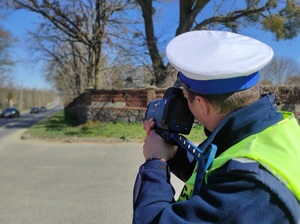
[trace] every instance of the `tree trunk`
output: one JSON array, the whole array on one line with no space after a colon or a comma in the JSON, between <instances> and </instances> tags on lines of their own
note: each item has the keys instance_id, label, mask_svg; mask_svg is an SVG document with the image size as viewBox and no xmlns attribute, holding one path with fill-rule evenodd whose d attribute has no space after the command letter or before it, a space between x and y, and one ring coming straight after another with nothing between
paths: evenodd
<instances>
[{"instance_id":1,"label":"tree trunk","mask_svg":"<svg viewBox=\"0 0 300 224\"><path fill-rule=\"evenodd\" d=\"M137 1L140 5L142 9L145 26L146 40L150 55L152 61L154 76L150 84L153 85L159 86L163 85L164 82L168 73L167 68L164 64L161 56L158 49L157 44L156 38L154 33L154 29L152 17L152 0L137 0Z\"/></svg>"}]
</instances>

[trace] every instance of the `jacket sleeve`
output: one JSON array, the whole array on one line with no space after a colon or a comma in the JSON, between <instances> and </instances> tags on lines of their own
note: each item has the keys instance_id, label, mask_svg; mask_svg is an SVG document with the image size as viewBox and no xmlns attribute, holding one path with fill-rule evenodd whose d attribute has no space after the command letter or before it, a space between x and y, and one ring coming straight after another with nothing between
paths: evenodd
<instances>
[{"instance_id":1,"label":"jacket sleeve","mask_svg":"<svg viewBox=\"0 0 300 224\"><path fill-rule=\"evenodd\" d=\"M278 198L272 194L269 190L259 183L249 178L243 178L238 174L234 174L226 172L217 172L210 175L208 184L204 185L199 195L195 195L189 200L178 202L174 201L174 190L170 182L170 174L166 163L159 160L153 160L147 162L140 167L135 187L133 223L137 224L158 223L186 224L197 223L279 223L292 223Z\"/></svg>"},{"instance_id":2,"label":"jacket sleeve","mask_svg":"<svg viewBox=\"0 0 300 224\"><path fill-rule=\"evenodd\" d=\"M133 223L151 223L154 217L160 213L166 206L174 202L174 198L175 192L170 182L170 172L166 162L159 160L153 160L147 161L141 166L137 175L134 187L133 195L134 215L133 219Z\"/></svg>"}]
</instances>

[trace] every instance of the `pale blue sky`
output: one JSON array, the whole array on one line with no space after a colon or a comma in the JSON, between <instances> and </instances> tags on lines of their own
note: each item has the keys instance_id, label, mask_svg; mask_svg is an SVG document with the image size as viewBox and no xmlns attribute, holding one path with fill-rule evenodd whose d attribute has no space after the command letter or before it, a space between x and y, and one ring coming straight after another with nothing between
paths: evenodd
<instances>
[{"instance_id":1,"label":"pale blue sky","mask_svg":"<svg viewBox=\"0 0 300 224\"><path fill-rule=\"evenodd\" d=\"M37 17L34 14L23 11L18 11L9 15L5 21L3 25L6 29L10 31L13 35L19 39L19 41L14 49L12 49L12 57L17 63L13 70L12 74L15 78L15 82L17 86L21 86L29 88L48 89L52 87L45 81L42 72L41 67L41 63L36 63L38 62L32 60L32 55L27 46L28 40L26 37L27 30L32 30L32 29L37 21ZM276 41L273 35L267 32L255 31L248 29L243 32L243 34L257 39L271 46L274 51L275 56L282 57L290 57L296 60L300 65L300 36L294 40L282 41ZM177 17L176 13L172 13L173 19L176 15ZM173 21L171 20L165 20L168 21Z\"/></svg>"},{"instance_id":2,"label":"pale blue sky","mask_svg":"<svg viewBox=\"0 0 300 224\"><path fill-rule=\"evenodd\" d=\"M33 28L37 18L34 14L23 11L17 11L7 16L3 25L5 29L11 32L14 37L18 38L18 42L14 44L15 47L11 51L11 55L12 59L16 62L16 64L12 71L11 76L14 77L14 82L16 86L21 86L29 88L46 89L51 88L50 84L46 82L41 70L41 63L36 63L38 62L31 60L33 59L32 54L29 50L27 35L27 31Z\"/></svg>"}]
</instances>

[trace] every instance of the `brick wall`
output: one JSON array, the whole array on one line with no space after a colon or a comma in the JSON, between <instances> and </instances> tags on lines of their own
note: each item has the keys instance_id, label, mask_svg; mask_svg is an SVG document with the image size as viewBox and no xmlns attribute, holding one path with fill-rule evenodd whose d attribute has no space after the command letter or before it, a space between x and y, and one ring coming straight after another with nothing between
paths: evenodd
<instances>
[{"instance_id":1,"label":"brick wall","mask_svg":"<svg viewBox=\"0 0 300 224\"><path fill-rule=\"evenodd\" d=\"M80 122L83 123L89 120L109 121L116 122L122 121L129 122L139 122L143 121L148 103L152 100L162 98L166 89L152 87L147 88L137 89L107 90L87 90L66 107L66 111L72 116ZM263 86L261 89L262 93L273 92L281 103L278 107L279 110L286 110L294 112L299 122L300 120L300 87L296 86L293 87L289 86Z\"/></svg>"},{"instance_id":2,"label":"brick wall","mask_svg":"<svg viewBox=\"0 0 300 224\"><path fill-rule=\"evenodd\" d=\"M89 120L109 121L116 122L122 121L129 122L140 122L144 120L145 113L147 106L149 102L155 99L162 98L166 89L151 87L148 88L136 89L106 90L95 90L89 89L78 97L66 107L66 111L73 117L81 123L83 123Z\"/></svg>"}]
</instances>

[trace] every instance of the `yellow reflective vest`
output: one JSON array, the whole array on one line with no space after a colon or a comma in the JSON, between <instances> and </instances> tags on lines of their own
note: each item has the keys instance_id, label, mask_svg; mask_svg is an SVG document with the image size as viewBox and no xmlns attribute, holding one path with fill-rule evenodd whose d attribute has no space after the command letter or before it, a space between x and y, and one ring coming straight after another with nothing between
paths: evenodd
<instances>
[{"instance_id":1,"label":"yellow reflective vest","mask_svg":"<svg viewBox=\"0 0 300 224\"><path fill-rule=\"evenodd\" d=\"M282 112L284 117L283 120L259 133L250 136L229 148L216 158L215 158L211 167L206 173L205 179L205 183L207 183L208 177L213 171L219 168L232 159L245 158L256 161L277 178L294 194L296 198L300 201L300 174L299 170L300 152L300 128L298 123L293 114L288 112ZM197 166L192 175L185 185L178 200L179 201L190 199L192 196L197 169Z\"/></svg>"}]
</instances>

